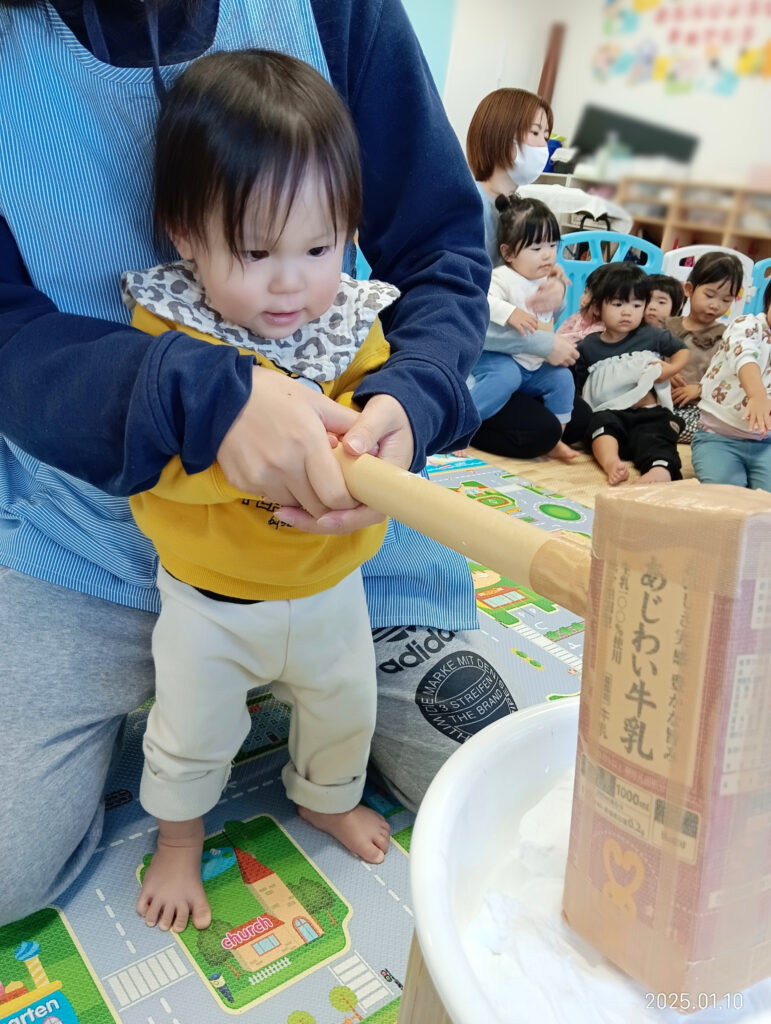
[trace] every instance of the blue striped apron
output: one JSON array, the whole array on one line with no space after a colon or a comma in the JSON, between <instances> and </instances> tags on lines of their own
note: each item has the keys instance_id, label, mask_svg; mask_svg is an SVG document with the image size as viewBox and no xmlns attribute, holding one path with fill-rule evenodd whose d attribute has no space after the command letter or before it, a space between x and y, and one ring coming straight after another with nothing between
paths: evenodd
<instances>
[{"instance_id":1,"label":"blue striped apron","mask_svg":"<svg viewBox=\"0 0 771 1024\"><path fill-rule=\"evenodd\" d=\"M49 296L61 311L126 323L130 317L120 298L119 279L125 268L151 266L175 255L154 242L150 212L152 141L158 103L151 68L121 68L102 63L81 45L49 4L0 10L0 215L9 223L35 287ZM125 499L112 497L31 457L0 435L0 564L47 581L136 608L157 611L159 603L155 582L157 559L150 543L136 530ZM380 554L363 568L373 626L417 624L454 629L477 625L472 592L464 560L394 523ZM248 47L272 48L301 58L330 78L309 0L221 0L217 29L210 51ZM184 69L187 63L159 68L167 87Z\"/></svg>"}]
</instances>

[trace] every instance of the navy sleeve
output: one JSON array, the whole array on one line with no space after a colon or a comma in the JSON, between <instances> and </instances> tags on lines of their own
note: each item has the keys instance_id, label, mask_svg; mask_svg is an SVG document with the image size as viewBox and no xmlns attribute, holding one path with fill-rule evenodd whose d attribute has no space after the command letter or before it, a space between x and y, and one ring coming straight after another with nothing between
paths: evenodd
<instances>
[{"instance_id":1,"label":"navy sleeve","mask_svg":"<svg viewBox=\"0 0 771 1024\"><path fill-rule=\"evenodd\" d=\"M480 422L464 383L481 350L489 320L487 294L491 269L485 248L482 203L456 137L448 121L416 38L400 0L311 0L333 82L352 110L360 141L364 182L364 211L358 241L375 277L391 282L403 292L399 301L381 316L392 354L385 365L361 383L354 396L360 403L379 393L391 394L404 406L415 436L414 470L422 467L427 454L466 444Z\"/></svg>"},{"instance_id":2,"label":"navy sleeve","mask_svg":"<svg viewBox=\"0 0 771 1024\"><path fill-rule=\"evenodd\" d=\"M589 364L585 354L581 349L580 341L578 346L579 354L578 358L571 368L575 383L576 395L581 395L588 376Z\"/></svg>"},{"instance_id":3,"label":"navy sleeve","mask_svg":"<svg viewBox=\"0 0 771 1024\"><path fill-rule=\"evenodd\" d=\"M658 328L660 351L662 355L668 357L687 347L683 341L667 329Z\"/></svg>"},{"instance_id":4,"label":"navy sleeve","mask_svg":"<svg viewBox=\"0 0 771 1024\"><path fill-rule=\"evenodd\" d=\"M171 456L179 453L188 472L202 471L214 461L219 444L251 392L252 359L227 346L212 346L173 331L155 338L120 324L59 312L50 299L33 287L9 226L0 218L0 379L3 383L3 398L0 404L0 432L34 457L113 494L126 495L152 487Z\"/></svg>"}]
</instances>

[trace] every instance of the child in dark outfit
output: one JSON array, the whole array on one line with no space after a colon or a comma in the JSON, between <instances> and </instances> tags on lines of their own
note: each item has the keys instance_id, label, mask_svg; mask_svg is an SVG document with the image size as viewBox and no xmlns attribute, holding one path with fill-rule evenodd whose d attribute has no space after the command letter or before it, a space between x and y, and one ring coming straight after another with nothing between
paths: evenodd
<instances>
[{"instance_id":1,"label":"child in dark outfit","mask_svg":"<svg viewBox=\"0 0 771 1024\"><path fill-rule=\"evenodd\" d=\"M605 330L586 336L578 345L579 357L573 368L578 390L593 409L586 440L611 485L620 484L629 478L628 460L640 471L642 483L662 482L682 478L677 444L682 422L673 410L669 380L685 367L690 354L685 345L668 331L642 322L650 292L650 283L644 271L636 265L620 263L610 265L599 286L596 301Z\"/></svg>"}]
</instances>

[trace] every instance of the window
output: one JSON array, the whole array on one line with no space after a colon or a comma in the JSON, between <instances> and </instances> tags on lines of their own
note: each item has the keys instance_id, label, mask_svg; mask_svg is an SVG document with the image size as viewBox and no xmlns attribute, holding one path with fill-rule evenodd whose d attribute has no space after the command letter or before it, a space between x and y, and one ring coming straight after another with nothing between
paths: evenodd
<instances>
[{"instance_id":1,"label":"window","mask_svg":"<svg viewBox=\"0 0 771 1024\"><path fill-rule=\"evenodd\" d=\"M318 938L318 934L311 924L305 918L300 917L293 919L293 926L306 943L310 942Z\"/></svg>"},{"instance_id":2,"label":"window","mask_svg":"<svg viewBox=\"0 0 771 1024\"><path fill-rule=\"evenodd\" d=\"M253 948L259 955L263 955L280 944L278 940L274 935L270 935L253 944Z\"/></svg>"}]
</instances>

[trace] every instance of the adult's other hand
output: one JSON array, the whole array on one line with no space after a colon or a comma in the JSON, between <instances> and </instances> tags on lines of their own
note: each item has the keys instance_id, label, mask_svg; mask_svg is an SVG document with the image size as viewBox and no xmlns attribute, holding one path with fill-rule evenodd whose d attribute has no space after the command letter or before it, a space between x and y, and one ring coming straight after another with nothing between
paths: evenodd
<instances>
[{"instance_id":1,"label":"adult's other hand","mask_svg":"<svg viewBox=\"0 0 771 1024\"><path fill-rule=\"evenodd\" d=\"M254 368L251 395L223 440L218 452L217 459L229 483L240 490L285 505L305 509L315 520L331 509L352 509L357 504L347 491L339 464L332 454L328 434L342 436L359 421L360 414L333 401L322 394L291 378L272 370Z\"/></svg>"}]
</instances>

